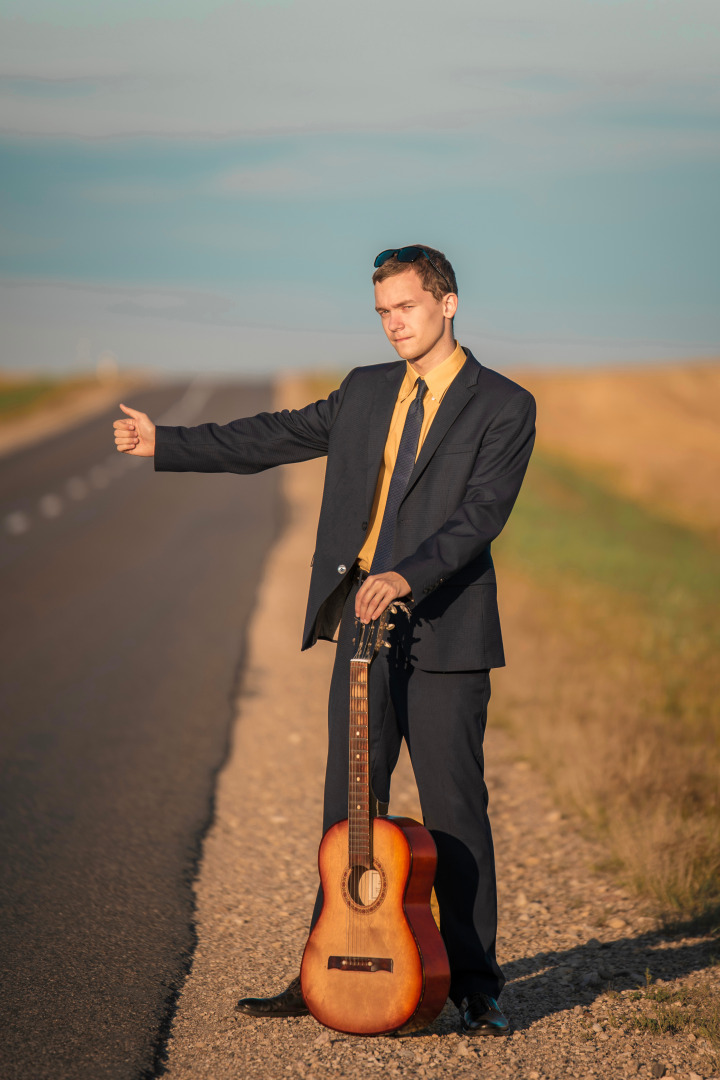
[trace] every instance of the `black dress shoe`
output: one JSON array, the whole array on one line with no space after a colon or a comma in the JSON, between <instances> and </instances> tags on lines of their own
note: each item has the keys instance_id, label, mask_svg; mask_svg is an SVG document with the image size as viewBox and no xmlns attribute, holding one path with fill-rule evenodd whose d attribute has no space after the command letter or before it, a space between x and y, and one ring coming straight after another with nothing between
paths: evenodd
<instances>
[{"instance_id":1,"label":"black dress shoe","mask_svg":"<svg viewBox=\"0 0 720 1080\"><path fill-rule=\"evenodd\" d=\"M261 998L243 998L238 1001L235 1007L236 1011L252 1016L272 1018L295 1017L309 1015L309 1010L302 996L300 978L298 975L283 992L273 997Z\"/></svg>"},{"instance_id":2,"label":"black dress shoe","mask_svg":"<svg viewBox=\"0 0 720 1080\"><path fill-rule=\"evenodd\" d=\"M507 1034L511 1028L509 1022L500 1009L496 1000L492 997L483 993L475 993L463 999L459 1007L462 1028L465 1033L471 1035L489 1035L494 1036Z\"/></svg>"}]
</instances>

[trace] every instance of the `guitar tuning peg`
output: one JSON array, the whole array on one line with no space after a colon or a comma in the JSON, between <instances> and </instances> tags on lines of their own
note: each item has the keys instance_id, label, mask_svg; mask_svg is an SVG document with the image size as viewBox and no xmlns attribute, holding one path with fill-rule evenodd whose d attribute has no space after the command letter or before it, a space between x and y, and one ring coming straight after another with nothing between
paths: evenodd
<instances>
[{"instance_id":1,"label":"guitar tuning peg","mask_svg":"<svg viewBox=\"0 0 720 1080\"><path fill-rule=\"evenodd\" d=\"M391 644L389 642L385 641L386 642L383 642L384 647L389 648L391 648Z\"/></svg>"},{"instance_id":2,"label":"guitar tuning peg","mask_svg":"<svg viewBox=\"0 0 720 1080\"><path fill-rule=\"evenodd\" d=\"M397 610L396 606L393 604L391 604L389 609L392 614L396 614Z\"/></svg>"},{"instance_id":3,"label":"guitar tuning peg","mask_svg":"<svg viewBox=\"0 0 720 1080\"><path fill-rule=\"evenodd\" d=\"M395 628L395 624L391 623L388 623L387 625L387 629L390 630L391 630Z\"/></svg>"}]
</instances>

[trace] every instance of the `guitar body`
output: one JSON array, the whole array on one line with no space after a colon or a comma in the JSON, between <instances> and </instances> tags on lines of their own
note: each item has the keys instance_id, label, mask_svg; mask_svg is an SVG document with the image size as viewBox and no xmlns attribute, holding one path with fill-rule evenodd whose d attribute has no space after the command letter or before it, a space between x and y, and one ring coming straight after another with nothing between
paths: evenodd
<instances>
[{"instance_id":1,"label":"guitar body","mask_svg":"<svg viewBox=\"0 0 720 1080\"><path fill-rule=\"evenodd\" d=\"M361 1035L381 1034L401 1029L409 1032L426 1026L442 1011L449 990L450 976L446 950L430 909L430 896L435 874L436 848L430 833L421 825L409 818L377 817L372 821L372 872L367 865L349 866L349 821L340 821L327 832L321 844L318 858L324 898L321 914L311 933L304 952L301 971L302 993L312 1014L323 1025L342 1032Z\"/></svg>"}]
</instances>

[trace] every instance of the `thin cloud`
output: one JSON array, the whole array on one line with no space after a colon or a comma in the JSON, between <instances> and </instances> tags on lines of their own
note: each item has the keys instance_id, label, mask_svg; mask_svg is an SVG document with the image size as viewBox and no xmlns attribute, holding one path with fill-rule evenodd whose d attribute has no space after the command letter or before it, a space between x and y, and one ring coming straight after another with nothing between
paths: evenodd
<instances>
[{"instance_id":1,"label":"thin cloud","mask_svg":"<svg viewBox=\"0 0 720 1080\"><path fill-rule=\"evenodd\" d=\"M626 169L646 168L661 161L686 159L703 160L720 158L719 120L713 116L691 117L673 125L663 113L643 114L629 118L610 112L601 116L550 121L541 128L527 120L509 131L499 128L491 134L437 135L420 140L405 133L401 138L373 135L347 137L311 136L276 141L279 151L272 163L247 162L219 173L206 183L210 196L244 200L259 198L301 200L322 198L337 200L365 197L380 185L388 198L473 190L481 182L501 181L524 184L527 170L548 177L560 174L590 172L606 167L609 161Z\"/></svg>"},{"instance_id":2,"label":"thin cloud","mask_svg":"<svg viewBox=\"0 0 720 1080\"><path fill-rule=\"evenodd\" d=\"M107 180L83 186L79 190L79 194L84 198L93 202L123 205L140 205L156 203L166 203L170 200L182 198L188 194L188 186L179 186L169 187L167 183L132 182Z\"/></svg>"},{"instance_id":3,"label":"thin cloud","mask_svg":"<svg viewBox=\"0 0 720 1080\"><path fill-rule=\"evenodd\" d=\"M705 99L707 107L720 111L717 52L720 41L720 13L714 0L655 3L639 0L600 4L584 0L547 0L539 18L537 0L446 0L440 12L434 0L366 0L361 8L326 0L309 0L287 6L236 4L208 8L203 0L185 0L176 19L166 5L163 18L139 17L143 8L112 5L113 19L99 25L89 16L82 28L11 19L2 24L8 71L16 79L97 79L90 95L0 93L0 125L5 131L99 137L150 134L215 137L317 132L465 131L492 134L498 126L545 122L610 105L644 104L659 109L678 99ZM398 41L412 68L406 71L398 60Z\"/></svg>"}]
</instances>

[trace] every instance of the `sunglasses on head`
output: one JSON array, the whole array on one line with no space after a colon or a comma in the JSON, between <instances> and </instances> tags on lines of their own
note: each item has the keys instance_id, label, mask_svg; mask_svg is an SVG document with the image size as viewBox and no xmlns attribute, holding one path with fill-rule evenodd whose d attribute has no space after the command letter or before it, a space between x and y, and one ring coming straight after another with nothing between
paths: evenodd
<instances>
[{"instance_id":1,"label":"sunglasses on head","mask_svg":"<svg viewBox=\"0 0 720 1080\"><path fill-rule=\"evenodd\" d=\"M450 292L454 291L445 275L441 272L425 249L417 246L408 246L398 249L387 249L378 254L374 261L374 267L379 268L386 262L393 257L397 257L398 262L405 263L414 263L422 254L426 258L436 272L448 286Z\"/></svg>"}]
</instances>

